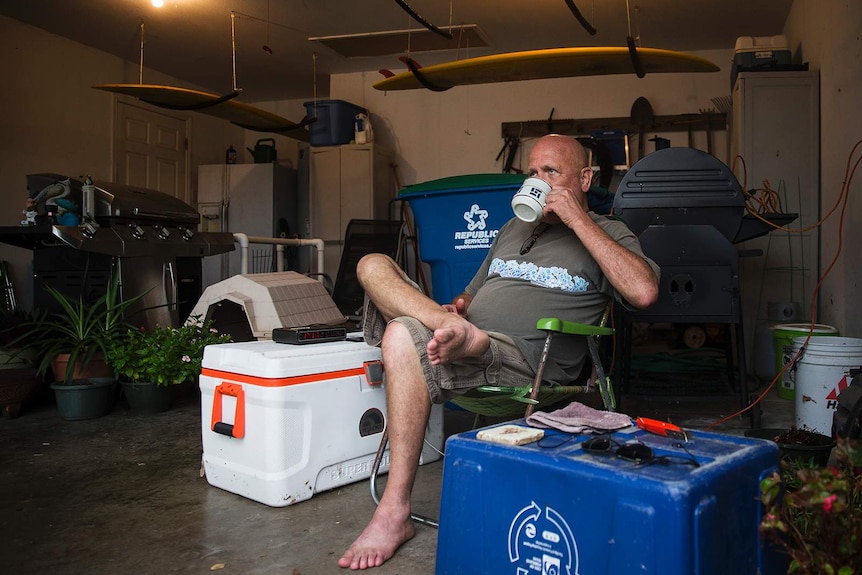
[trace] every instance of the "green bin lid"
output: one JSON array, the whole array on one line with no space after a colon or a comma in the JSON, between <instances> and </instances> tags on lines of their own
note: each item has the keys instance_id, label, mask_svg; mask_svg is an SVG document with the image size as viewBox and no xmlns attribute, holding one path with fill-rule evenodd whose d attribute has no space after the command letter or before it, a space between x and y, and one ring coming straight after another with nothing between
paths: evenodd
<instances>
[{"instance_id":1,"label":"green bin lid","mask_svg":"<svg viewBox=\"0 0 862 575\"><path fill-rule=\"evenodd\" d=\"M399 196L456 191L472 191L490 188L507 187L518 187L526 179L526 175L520 174L470 174L443 178L407 186L400 190Z\"/></svg>"}]
</instances>

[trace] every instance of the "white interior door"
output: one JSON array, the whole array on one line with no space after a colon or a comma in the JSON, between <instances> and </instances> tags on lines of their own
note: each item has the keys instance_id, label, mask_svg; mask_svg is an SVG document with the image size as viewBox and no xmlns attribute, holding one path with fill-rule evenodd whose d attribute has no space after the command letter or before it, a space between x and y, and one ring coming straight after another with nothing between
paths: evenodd
<instances>
[{"instance_id":1,"label":"white interior door","mask_svg":"<svg viewBox=\"0 0 862 575\"><path fill-rule=\"evenodd\" d=\"M186 202L190 202L187 168L187 134L188 126L185 118L151 110L128 102L117 100L114 142L115 155L114 172L114 182L154 189L174 196Z\"/></svg>"}]
</instances>

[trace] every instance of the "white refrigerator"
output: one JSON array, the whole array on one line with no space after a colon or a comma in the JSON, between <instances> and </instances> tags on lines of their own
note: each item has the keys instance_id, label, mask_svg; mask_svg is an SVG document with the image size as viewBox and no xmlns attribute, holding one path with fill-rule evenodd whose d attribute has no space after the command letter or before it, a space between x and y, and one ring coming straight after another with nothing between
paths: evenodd
<instances>
[{"instance_id":1,"label":"white refrigerator","mask_svg":"<svg viewBox=\"0 0 862 575\"><path fill-rule=\"evenodd\" d=\"M198 173L198 210L201 215L201 231L225 231L253 236L291 238L300 236L298 206L298 186L297 171L290 167L274 163L200 165ZM237 249L224 255L205 258L203 262L202 285L206 287L240 273L240 254L238 244ZM271 245L251 244L249 248L249 273L264 273L276 270L275 247ZM285 269L295 269L296 248L285 248Z\"/></svg>"}]
</instances>

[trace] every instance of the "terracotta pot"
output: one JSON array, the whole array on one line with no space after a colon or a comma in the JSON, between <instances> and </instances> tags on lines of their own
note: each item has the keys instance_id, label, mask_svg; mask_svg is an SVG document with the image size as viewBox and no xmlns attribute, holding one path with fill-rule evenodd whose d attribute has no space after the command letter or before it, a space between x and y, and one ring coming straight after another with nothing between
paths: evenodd
<instances>
[{"instance_id":1,"label":"terracotta pot","mask_svg":"<svg viewBox=\"0 0 862 575\"><path fill-rule=\"evenodd\" d=\"M83 371L78 365L74 370L72 378L74 380L94 378L109 378L114 377L114 371L100 354L96 354ZM52 370L56 381L60 381L64 380L69 360L69 354L59 354L51 361Z\"/></svg>"}]
</instances>

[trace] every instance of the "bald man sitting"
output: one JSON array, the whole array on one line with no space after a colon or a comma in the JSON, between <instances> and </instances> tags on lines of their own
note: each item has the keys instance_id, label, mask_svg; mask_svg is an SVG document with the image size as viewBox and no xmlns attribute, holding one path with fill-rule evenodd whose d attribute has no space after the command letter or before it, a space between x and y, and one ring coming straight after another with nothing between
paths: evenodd
<instances>
[{"instance_id":1,"label":"bald man sitting","mask_svg":"<svg viewBox=\"0 0 862 575\"><path fill-rule=\"evenodd\" d=\"M597 324L611 297L632 309L645 309L658 299L659 267L644 255L636 237L623 223L589 211L587 197L592 177L585 150L576 140L559 134L540 138L529 155L529 174L550 183L542 218L536 225L513 218L502 227L477 273L463 292L450 304L440 305L421 293L392 259L376 253L364 257L357 266L357 275L366 293L365 340L381 347L385 369L391 465L385 490L369 524L338 561L339 566L356 570L380 566L414 535L410 499L431 406L482 385L531 386L545 337L535 326L539 317L561 317L585 324ZM567 385L578 378L587 352L584 337L562 336L556 339L542 378L548 383Z\"/></svg>"}]
</instances>

